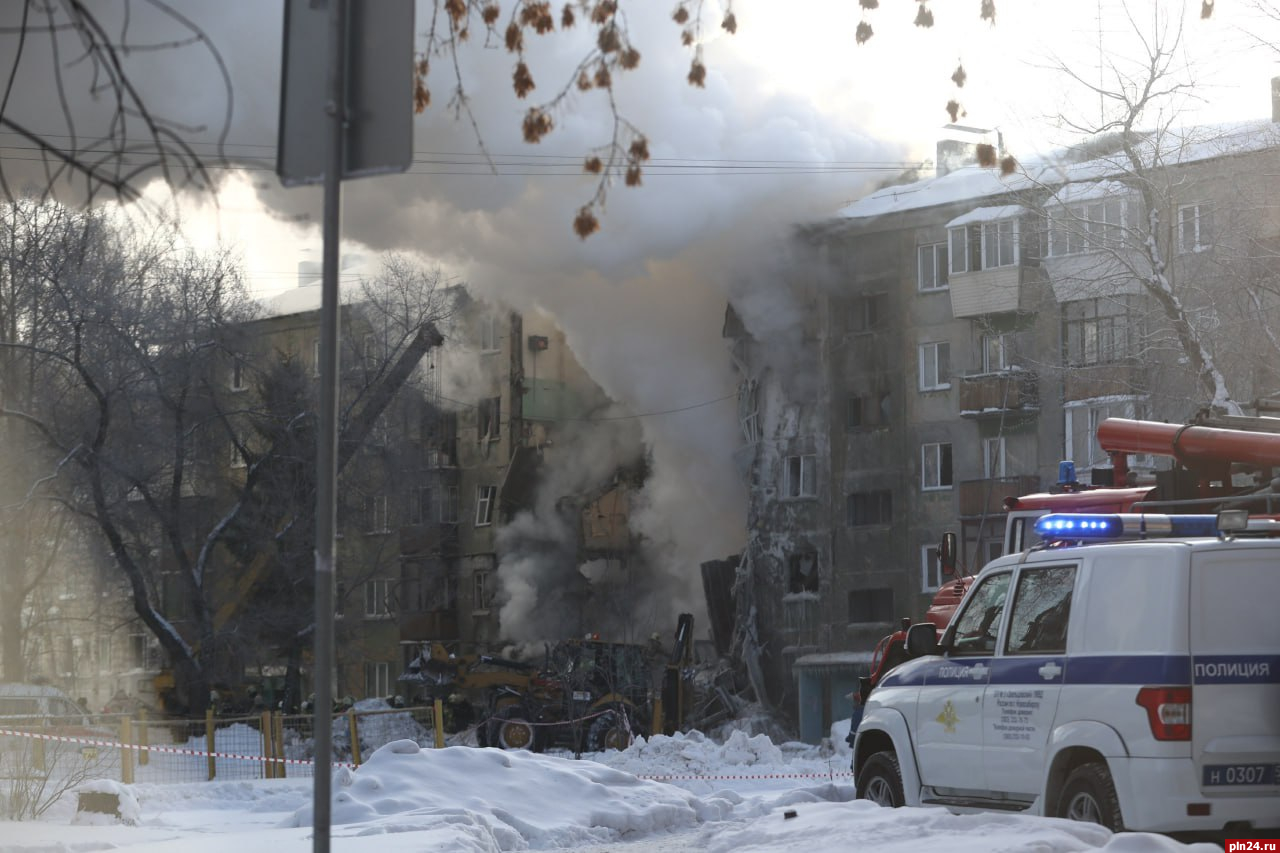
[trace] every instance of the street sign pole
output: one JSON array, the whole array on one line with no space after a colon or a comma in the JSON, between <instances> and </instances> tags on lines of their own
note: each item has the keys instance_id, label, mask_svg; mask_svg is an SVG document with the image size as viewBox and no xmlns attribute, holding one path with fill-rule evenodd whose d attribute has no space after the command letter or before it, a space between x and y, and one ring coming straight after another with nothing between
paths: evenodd
<instances>
[{"instance_id":1,"label":"street sign pole","mask_svg":"<svg viewBox=\"0 0 1280 853\"><path fill-rule=\"evenodd\" d=\"M341 180L406 171L412 160L412 76L414 0L286 0L277 172L285 187L323 183L323 246L319 362L320 403L316 469L314 687L313 731L316 754L313 809L313 851L328 853L330 845L332 769L332 715L334 664L334 630L339 332L339 246L341 234ZM328 46L324 55L316 48L322 40ZM323 76L324 89L314 84Z\"/></svg>"},{"instance_id":2,"label":"street sign pole","mask_svg":"<svg viewBox=\"0 0 1280 853\"><path fill-rule=\"evenodd\" d=\"M347 0L328 0L328 61L326 114L328 118L323 194L322 304L320 326L320 429L317 444L317 493L315 557L315 696L314 739L317 750L313 794L313 853L328 853L330 846L332 767L332 674L333 670L338 396L339 248L341 229L341 183L343 171L346 111L346 48Z\"/></svg>"}]
</instances>

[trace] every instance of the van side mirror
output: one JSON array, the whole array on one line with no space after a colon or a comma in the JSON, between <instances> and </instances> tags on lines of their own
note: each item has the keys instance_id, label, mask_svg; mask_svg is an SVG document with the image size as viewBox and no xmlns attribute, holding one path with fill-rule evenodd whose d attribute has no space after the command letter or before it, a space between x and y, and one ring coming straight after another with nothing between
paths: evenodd
<instances>
[{"instance_id":1,"label":"van side mirror","mask_svg":"<svg viewBox=\"0 0 1280 853\"><path fill-rule=\"evenodd\" d=\"M955 532L944 532L938 551L942 574L949 576L955 573L957 550L957 538Z\"/></svg>"},{"instance_id":2,"label":"van side mirror","mask_svg":"<svg viewBox=\"0 0 1280 853\"><path fill-rule=\"evenodd\" d=\"M937 626L930 622L921 622L911 626L907 633L906 646L908 653L912 658L936 654L938 653L938 633Z\"/></svg>"}]
</instances>

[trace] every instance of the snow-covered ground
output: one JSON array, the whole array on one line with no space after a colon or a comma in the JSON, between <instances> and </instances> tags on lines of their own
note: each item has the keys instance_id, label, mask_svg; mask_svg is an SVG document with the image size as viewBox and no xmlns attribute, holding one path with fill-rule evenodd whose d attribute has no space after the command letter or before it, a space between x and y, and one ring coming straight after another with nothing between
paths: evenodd
<instances>
[{"instance_id":1,"label":"snow-covered ground","mask_svg":"<svg viewBox=\"0 0 1280 853\"><path fill-rule=\"evenodd\" d=\"M339 768L334 774L331 833L334 853L495 853L499 851L564 850L582 853L666 853L695 850L753 853L817 853L834 850L976 853L1003 850L1067 851L1104 850L1111 852L1221 850L1213 845L1182 845L1164 837L1138 833L1113 834L1098 826L1016 815L953 815L939 808L886 810L854 798L844 737L847 721L833 728L831 741L840 748L773 743L767 736L735 731L721 744L696 733L640 741L626 751L573 758L461 746L430 750L409 739L396 740L372 753L358 770ZM166 784L98 782L93 787L120 794L123 818L76 813L73 798L67 797L37 821L0 822L0 851L7 853L83 853L100 850L266 853L301 853L311 850L312 780L298 779Z\"/></svg>"}]
</instances>

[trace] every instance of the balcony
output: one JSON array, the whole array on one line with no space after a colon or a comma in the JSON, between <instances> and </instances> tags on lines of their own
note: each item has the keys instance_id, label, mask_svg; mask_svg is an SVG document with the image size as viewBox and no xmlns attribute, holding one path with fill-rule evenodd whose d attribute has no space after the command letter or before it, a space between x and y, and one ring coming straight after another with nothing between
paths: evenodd
<instances>
[{"instance_id":1,"label":"balcony","mask_svg":"<svg viewBox=\"0 0 1280 853\"><path fill-rule=\"evenodd\" d=\"M973 518L1000 514L1004 513L1003 502L1005 498L1035 493L1041 490L1039 478L1033 475L1019 475L1015 476L962 481L959 485L959 513L962 518Z\"/></svg>"},{"instance_id":2,"label":"balcony","mask_svg":"<svg viewBox=\"0 0 1280 853\"><path fill-rule=\"evenodd\" d=\"M1020 370L1012 370L961 377L959 411L962 417L978 419L1012 413L1034 413L1039 410L1038 379L1036 373Z\"/></svg>"},{"instance_id":3,"label":"balcony","mask_svg":"<svg viewBox=\"0 0 1280 853\"><path fill-rule=\"evenodd\" d=\"M432 640L447 642L459 639L457 616L453 611L442 610L428 611L409 611L401 610L398 617L399 633L401 642Z\"/></svg>"},{"instance_id":4,"label":"balcony","mask_svg":"<svg viewBox=\"0 0 1280 853\"><path fill-rule=\"evenodd\" d=\"M958 319L980 317L988 315L1032 310L1031 302L1034 289L1030 285L1039 280L1040 272L1038 268L1024 265L1012 265L965 273L952 273L949 281L953 316Z\"/></svg>"},{"instance_id":5,"label":"balcony","mask_svg":"<svg viewBox=\"0 0 1280 853\"><path fill-rule=\"evenodd\" d=\"M1127 360L1107 363L1072 367L1064 372L1064 399L1068 401L1084 400L1121 395L1125 396L1142 395L1148 388L1146 366L1136 360Z\"/></svg>"}]
</instances>

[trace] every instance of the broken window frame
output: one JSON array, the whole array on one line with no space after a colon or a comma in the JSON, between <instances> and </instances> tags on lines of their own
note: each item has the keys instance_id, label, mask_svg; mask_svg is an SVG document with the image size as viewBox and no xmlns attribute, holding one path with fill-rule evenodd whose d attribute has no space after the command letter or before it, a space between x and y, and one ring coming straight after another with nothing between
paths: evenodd
<instances>
[{"instance_id":1,"label":"broken window frame","mask_svg":"<svg viewBox=\"0 0 1280 853\"><path fill-rule=\"evenodd\" d=\"M477 405L477 443L499 441L501 432L501 395L482 399Z\"/></svg>"},{"instance_id":2,"label":"broken window frame","mask_svg":"<svg viewBox=\"0 0 1280 853\"><path fill-rule=\"evenodd\" d=\"M756 379L750 379L742 382L739 387L738 405L740 425L744 439L749 444L756 444L760 439L760 425L758 399L758 384Z\"/></svg>"},{"instance_id":3,"label":"broken window frame","mask_svg":"<svg viewBox=\"0 0 1280 853\"><path fill-rule=\"evenodd\" d=\"M818 556L817 551L807 550L788 555L788 592L792 594L812 592L818 592L820 588L820 576ZM809 571L804 570L807 563Z\"/></svg>"},{"instance_id":4,"label":"broken window frame","mask_svg":"<svg viewBox=\"0 0 1280 853\"><path fill-rule=\"evenodd\" d=\"M476 500L475 527L492 526L494 506L496 499L496 485L477 485Z\"/></svg>"},{"instance_id":5,"label":"broken window frame","mask_svg":"<svg viewBox=\"0 0 1280 853\"><path fill-rule=\"evenodd\" d=\"M784 474L783 495L784 499L809 499L817 497L817 454L795 454L784 457Z\"/></svg>"}]
</instances>

